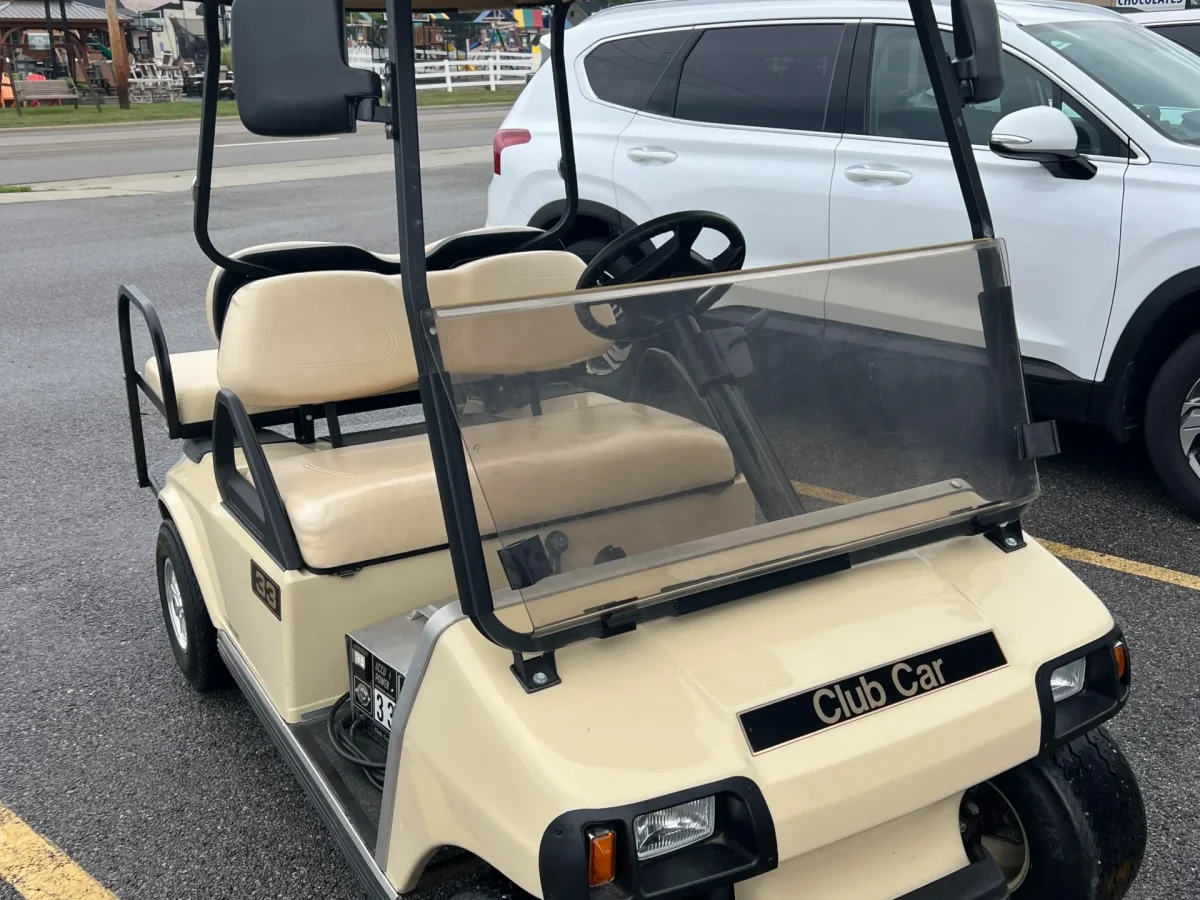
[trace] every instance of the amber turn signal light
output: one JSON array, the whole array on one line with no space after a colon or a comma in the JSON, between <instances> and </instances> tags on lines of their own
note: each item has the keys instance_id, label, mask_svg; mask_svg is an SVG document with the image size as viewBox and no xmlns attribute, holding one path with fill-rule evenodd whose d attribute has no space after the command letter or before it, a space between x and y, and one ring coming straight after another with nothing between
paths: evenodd
<instances>
[{"instance_id":1,"label":"amber turn signal light","mask_svg":"<svg viewBox=\"0 0 1200 900\"><path fill-rule=\"evenodd\" d=\"M615 879L616 854L616 842L615 833L610 829L589 832L589 886L594 887L610 883Z\"/></svg>"},{"instance_id":2,"label":"amber turn signal light","mask_svg":"<svg viewBox=\"0 0 1200 900\"><path fill-rule=\"evenodd\" d=\"M1129 665L1127 649L1123 642L1119 641L1113 645L1113 655L1118 679L1122 684L1127 683L1129 674Z\"/></svg>"}]
</instances>

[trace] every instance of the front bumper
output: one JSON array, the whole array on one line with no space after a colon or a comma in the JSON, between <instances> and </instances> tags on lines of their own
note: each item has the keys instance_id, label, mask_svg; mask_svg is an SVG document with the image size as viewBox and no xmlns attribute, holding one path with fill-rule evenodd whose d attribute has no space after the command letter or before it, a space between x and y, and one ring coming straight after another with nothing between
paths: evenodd
<instances>
[{"instance_id":1,"label":"front bumper","mask_svg":"<svg viewBox=\"0 0 1200 900\"><path fill-rule=\"evenodd\" d=\"M902 896L899 900L1004 900L1010 896L1003 874L991 859L971 864L929 884Z\"/></svg>"}]
</instances>

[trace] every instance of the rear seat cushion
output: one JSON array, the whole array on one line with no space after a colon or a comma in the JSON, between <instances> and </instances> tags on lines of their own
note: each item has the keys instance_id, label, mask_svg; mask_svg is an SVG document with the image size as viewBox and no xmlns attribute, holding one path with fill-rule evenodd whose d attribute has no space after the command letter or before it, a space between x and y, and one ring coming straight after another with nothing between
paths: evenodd
<instances>
[{"instance_id":1,"label":"rear seat cushion","mask_svg":"<svg viewBox=\"0 0 1200 900\"><path fill-rule=\"evenodd\" d=\"M180 423L187 424L210 421L213 413L215 395L219 387L217 380L217 349L170 354L170 366L175 389L176 401ZM160 373L156 358L151 358L145 364L144 377L150 387L159 398L163 399Z\"/></svg>"},{"instance_id":2,"label":"rear seat cushion","mask_svg":"<svg viewBox=\"0 0 1200 900\"><path fill-rule=\"evenodd\" d=\"M669 413L637 404L609 402L464 428L464 434L481 533L488 535L730 482L736 476L732 457L724 438L715 431ZM415 436L391 441L317 451L274 462L271 467L304 560L311 569L330 569L442 547L447 540L427 437Z\"/></svg>"}]
</instances>

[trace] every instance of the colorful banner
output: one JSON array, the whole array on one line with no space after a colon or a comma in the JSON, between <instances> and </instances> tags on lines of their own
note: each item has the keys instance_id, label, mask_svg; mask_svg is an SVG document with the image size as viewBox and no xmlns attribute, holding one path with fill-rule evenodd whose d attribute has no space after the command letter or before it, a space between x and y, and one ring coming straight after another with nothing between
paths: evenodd
<instances>
[{"instance_id":1,"label":"colorful banner","mask_svg":"<svg viewBox=\"0 0 1200 900\"><path fill-rule=\"evenodd\" d=\"M539 9L517 9L512 12L514 20L520 27L528 29L541 29L545 27L543 20L543 12Z\"/></svg>"}]
</instances>

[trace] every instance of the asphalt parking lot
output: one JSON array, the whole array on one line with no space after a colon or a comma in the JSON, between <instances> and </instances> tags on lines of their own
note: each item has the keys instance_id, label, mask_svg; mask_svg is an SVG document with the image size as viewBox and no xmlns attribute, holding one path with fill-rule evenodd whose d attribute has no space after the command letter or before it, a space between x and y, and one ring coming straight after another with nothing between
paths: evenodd
<instances>
[{"instance_id":1,"label":"asphalt parking lot","mask_svg":"<svg viewBox=\"0 0 1200 900\"><path fill-rule=\"evenodd\" d=\"M157 304L173 351L208 347L202 292L212 267L191 240L191 200L182 194L0 206L0 461L0 636L0 802L56 844L93 878L123 900L293 897L362 898L362 891L245 702L235 692L199 698L178 675L164 633L152 566L158 516L149 494L136 489L119 367L115 310L116 286L134 282ZM1195 659L1200 658L1200 532L1165 497L1140 446L1118 447L1096 432L1064 429L1064 454L1041 465L1043 495L1025 521L1031 534L1076 550L1109 555L1104 565L1068 560L1068 565L1110 605L1132 648L1135 675L1132 702L1112 726L1140 779L1150 823L1150 847L1132 898L1169 900L1196 895L1200 854L1200 732ZM390 176L363 176L236 188L219 195L212 221L216 243L226 251L272 240L329 238L383 251L395 247L396 226ZM436 170L426 177L427 232L434 238L481 223L489 168L477 165ZM170 451L164 435L148 420L151 459ZM0 883L0 900L20 895Z\"/></svg>"}]
</instances>

